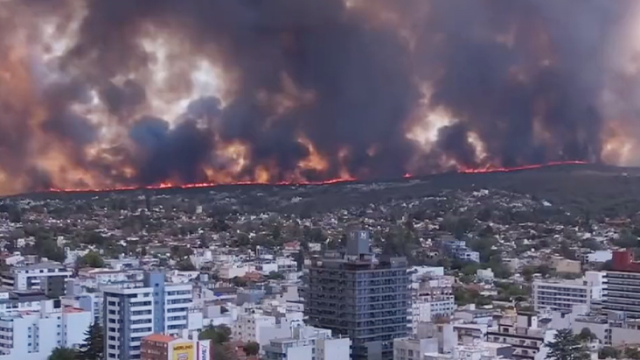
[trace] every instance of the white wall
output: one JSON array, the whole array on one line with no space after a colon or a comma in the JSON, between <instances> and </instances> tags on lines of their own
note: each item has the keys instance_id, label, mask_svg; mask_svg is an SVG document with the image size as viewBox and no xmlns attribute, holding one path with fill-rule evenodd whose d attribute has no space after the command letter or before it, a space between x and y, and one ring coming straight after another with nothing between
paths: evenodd
<instances>
[{"instance_id":1,"label":"white wall","mask_svg":"<svg viewBox=\"0 0 640 360\"><path fill-rule=\"evenodd\" d=\"M350 339L346 338L338 339L328 339L326 340L321 338L316 341L316 360L349 360L350 356L350 347L351 343Z\"/></svg>"}]
</instances>

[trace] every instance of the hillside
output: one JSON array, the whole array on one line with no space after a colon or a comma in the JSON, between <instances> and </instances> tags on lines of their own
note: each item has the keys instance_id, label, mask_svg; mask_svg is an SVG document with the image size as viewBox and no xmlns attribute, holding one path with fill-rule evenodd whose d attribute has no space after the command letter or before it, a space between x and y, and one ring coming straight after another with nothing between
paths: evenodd
<instances>
[{"instance_id":1,"label":"hillside","mask_svg":"<svg viewBox=\"0 0 640 360\"><path fill-rule=\"evenodd\" d=\"M640 168L624 168L601 165L562 165L522 171L471 174L449 173L410 179L345 183L326 185L224 185L205 188L179 189L133 190L117 192L55 193L48 192L22 195L8 199L57 200L64 202L90 197L94 199L116 197L161 197L195 198L200 204L222 207L233 197L233 208L241 207L248 211L264 211L305 212L325 211L333 209L363 206L367 204L385 202L389 200L408 200L443 194L447 191L471 191L483 189L502 190L526 195L551 202L578 214L611 218L633 216L640 211Z\"/></svg>"}]
</instances>

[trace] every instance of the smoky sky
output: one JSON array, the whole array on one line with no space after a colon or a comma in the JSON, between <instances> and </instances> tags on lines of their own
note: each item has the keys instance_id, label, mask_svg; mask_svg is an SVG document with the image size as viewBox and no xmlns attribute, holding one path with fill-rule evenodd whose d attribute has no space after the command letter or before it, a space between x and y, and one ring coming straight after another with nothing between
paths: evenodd
<instances>
[{"instance_id":1,"label":"smoky sky","mask_svg":"<svg viewBox=\"0 0 640 360\"><path fill-rule=\"evenodd\" d=\"M0 112L0 154L24 160L0 160L0 166L5 172L34 173L48 185L52 180L28 159L39 156L18 143L32 141L36 129L62 143L71 164L118 183L147 185L170 180L186 183L210 180L205 170L224 172L231 164L217 154L220 147L236 142L248 145L250 162L237 173L238 180L251 179L258 167L267 169L273 182L286 180L311 153L299 140L303 136L326 161L326 167L304 170L302 176L309 181L340 177L344 168L353 176L364 178L396 178L410 171L419 175L447 170L453 160L460 167L521 165L566 160L600 161L604 123L600 102L609 70L607 59L608 45L616 35L620 16L631 7L631 1L591 0L427 0L365 1L349 7L343 0L178 0L85 0L86 11L73 46L56 60L58 69L72 80L47 86L38 94L49 113L45 121L27 127L29 111L0 99L6 111ZM225 101L208 95L193 98L176 121L152 110L149 71L157 55L145 48L140 40L151 33L156 39L172 36L180 39L180 56L172 59L170 95L180 99L180 92L192 86L185 71L195 58L206 58L221 68L230 90ZM80 114L73 105L85 103L91 89L110 115L98 124L113 123L125 128L121 142L100 149L99 156L85 154L99 138L100 126L87 114ZM435 108L443 110L453 121L437 131L437 137L426 150L406 135ZM27 5L35 15L47 10L65 17L74 2L56 1L57 8L43 1L32 1ZM279 112L268 99L293 91L296 105ZM124 164L134 169L134 175L126 175L118 169ZM471 141L472 136L482 142L482 152Z\"/></svg>"}]
</instances>

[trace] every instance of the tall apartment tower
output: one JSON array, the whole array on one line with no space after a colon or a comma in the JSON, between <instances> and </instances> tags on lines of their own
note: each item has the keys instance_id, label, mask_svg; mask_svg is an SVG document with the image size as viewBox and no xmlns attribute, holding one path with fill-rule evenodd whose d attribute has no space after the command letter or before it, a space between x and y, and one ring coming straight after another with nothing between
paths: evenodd
<instances>
[{"instance_id":1,"label":"tall apartment tower","mask_svg":"<svg viewBox=\"0 0 640 360\"><path fill-rule=\"evenodd\" d=\"M632 250L613 252L612 263L612 270L605 271L604 280L604 292L602 305L602 309L622 312L627 318L636 319L640 319L640 263L634 260L634 255Z\"/></svg>"},{"instance_id":2,"label":"tall apartment tower","mask_svg":"<svg viewBox=\"0 0 640 360\"><path fill-rule=\"evenodd\" d=\"M345 253L327 252L322 259L313 259L308 267L307 283L304 290L305 314L308 318L309 325L332 330L335 335L348 336L352 342L351 358L355 360L382 360L393 359L393 340L408 335L410 325L408 315L410 304L410 278L407 272L407 258L382 256L378 259L370 250L370 234L366 231L356 231L349 234Z\"/></svg>"},{"instance_id":3,"label":"tall apartment tower","mask_svg":"<svg viewBox=\"0 0 640 360\"><path fill-rule=\"evenodd\" d=\"M145 274L144 286L140 287L133 286L129 287L109 288L104 290L104 296L103 315L105 360L131 360L140 359L141 342L143 338L154 333L158 334L179 335L181 331L188 328L189 310L193 305L192 290L192 284L165 284L164 272L150 272Z\"/></svg>"}]
</instances>

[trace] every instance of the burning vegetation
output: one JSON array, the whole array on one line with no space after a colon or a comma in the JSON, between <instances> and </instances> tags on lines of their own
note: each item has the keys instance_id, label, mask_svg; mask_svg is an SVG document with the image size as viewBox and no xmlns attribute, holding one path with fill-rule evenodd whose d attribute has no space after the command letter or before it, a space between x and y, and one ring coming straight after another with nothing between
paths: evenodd
<instances>
[{"instance_id":1,"label":"burning vegetation","mask_svg":"<svg viewBox=\"0 0 640 360\"><path fill-rule=\"evenodd\" d=\"M418 0L396 1L323 0L223 1L120 0L104 1L72 0L6 0L0 8L0 194L49 189L121 189L142 187L203 186L232 183L321 183L421 175L447 171L474 172L526 168L546 163L591 162L636 165L639 92L637 69L639 3L632 0L588 0L578 6L572 0Z\"/></svg>"}]
</instances>

